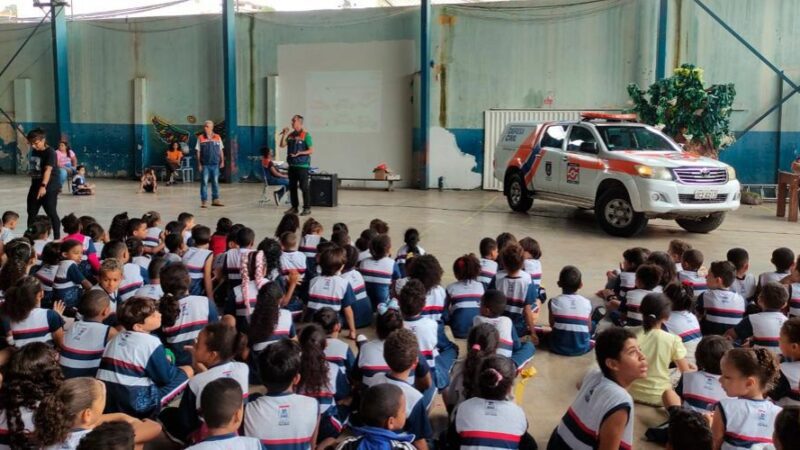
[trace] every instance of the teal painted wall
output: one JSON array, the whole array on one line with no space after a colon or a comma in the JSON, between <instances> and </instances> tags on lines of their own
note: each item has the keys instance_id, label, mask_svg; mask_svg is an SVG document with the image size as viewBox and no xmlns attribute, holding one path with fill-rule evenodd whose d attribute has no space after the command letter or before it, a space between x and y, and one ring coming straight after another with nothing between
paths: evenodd
<instances>
[{"instance_id":1,"label":"teal painted wall","mask_svg":"<svg viewBox=\"0 0 800 450\"><path fill-rule=\"evenodd\" d=\"M433 74L431 124L452 133L459 152L474 156L473 172L481 172L483 145L483 111L490 108L623 108L627 106L626 84L633 81L646 86L654 79L657 14L657 2L650 0L616 0L570 7L563 0L513 2L514 11L448 5L435 7L432 22ZM187 117L223 119L221 24L220 15L121 20L68 22L72 120L76 123L71 143L96 176L130 176L140 159L145 165L158 163L162 147L151 126L145 127L150 153L142 156L134 133L134 78L147 79L147 116L157 115L193 132L199 125L189 125ZM261 145L274 145L275 126L288 120L274 117L274 93L267 92L267 77L277 73L277 48L284 44L341 42L354 43L409 39L418 42L418 11L414 9L375 9L292 13L270 13L237 16L237 90L240 152L238 163L244 175L251 169L251 159ZM689 61L704 67L707 82L735 82L738 93L733 129L742 129L771 105L778 95L778 78L715 23L691 1L670 0L668 68ZM706 0L707 4L792 77L800 81L800 31L792 19L800 15L800 2L769 0ZM777 164L785 167L800 149L800 100L791 99L784 107L780 150L776 148L779 128L775 117L770 117L721 156L739 168L740 177L747 182L771 182ZM0 107L14 113L13 79L30 78L32 118L26 125L50 125L54 120L51 46L49 28L42 28L0 81ZM0 25L0 61L8 59L33 25ZM16 138L5 125L0 125L0 172L12 171ZM438 170L434 165L430 179L435 183ZM444 150L433 143L431 154Z\"/></svg>"}]
</instances>

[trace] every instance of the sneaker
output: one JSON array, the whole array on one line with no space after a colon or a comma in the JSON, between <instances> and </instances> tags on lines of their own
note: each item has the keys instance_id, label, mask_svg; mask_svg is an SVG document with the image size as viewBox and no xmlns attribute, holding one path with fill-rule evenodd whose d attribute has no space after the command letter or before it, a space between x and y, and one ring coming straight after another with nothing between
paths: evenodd
<instances>
[{"instance_id":1,"label":"sneaker","mask_svg":"<svg viewBox=\"0 0 800 450\"><path fill-rule=\"evenodd\" d=\"M306 216L311 214L311 209L307 207L304 207L301 213L300 212L300 216Z\"/></svg>"},{"instance_id":2,"label":"sneaker","mask_svg":"<svg viewBox=\"0 0 800 450\"><path fill-rule=\"evenodd\" d=\"M298 212L297 208L292 207L290 208L283 213L285 214L298 214Z\"/></svg>"},{"instance_id":3,"label":"sneaker","mask_svg":"<svg viewBox=\"0 0 800 450\"><path fill-rule=\"evenodd\" d=\"M212 206L215 206L220 207L225 205L218 199L212 201Z\"/></svg>"},{"instance_id":4,"label":"sneaker","mask_svg":"<svg viewBox=\"0 0 800 450\"><path fill-rule=\"evenodd\" d=\"M202 202L201 203L201 208L208 208L208 203L204 201Z\"/></svg>"}]
</instances>

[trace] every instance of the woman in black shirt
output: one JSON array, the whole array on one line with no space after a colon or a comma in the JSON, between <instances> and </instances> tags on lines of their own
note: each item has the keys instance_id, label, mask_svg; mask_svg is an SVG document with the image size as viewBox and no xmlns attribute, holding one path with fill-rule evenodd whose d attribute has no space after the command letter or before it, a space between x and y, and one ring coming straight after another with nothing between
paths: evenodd
<instances>
[{"instance_id":1,"label":"woman in black shirt","mask_svg":"<svg viewBox=\"0 0 800 450\"><path fill-rule=\"evenodd\" d=\"M60 222L57 210L57 204L59 185L57 172L57 157L55 151L47 145L45 132L39 128L28 132L27 139L32 148L29 158L29 173L31 177L31 184L27 198L28 226L32 225L35 218L42 207L51 221L53 236L56 240L60 238Z\"/></svg>"}]
</instances>

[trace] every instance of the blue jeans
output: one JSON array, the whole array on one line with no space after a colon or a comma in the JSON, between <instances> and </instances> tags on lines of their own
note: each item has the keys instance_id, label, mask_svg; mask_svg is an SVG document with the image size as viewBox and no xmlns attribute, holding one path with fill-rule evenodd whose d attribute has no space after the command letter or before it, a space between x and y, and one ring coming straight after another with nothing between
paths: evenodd
<instances>
[{"instance_id":1,"label":"blue jeans","mask_svg":"<svg viewBox=\"0 0 800 450\"><path fill-rule=\"evenodd\" d=\"M212 200L216 200L219 199L219 182L218 180L220 172L219 166L209 166L203 165L200 190L201 200L203 202L207 202L208 198L207 193L207 187L210 177L212 196Z\"/></svg>"},{"instance_id":2,"label":"blue jeans","mask_svg":"<svg viewBox=\"0 0 800 450\"><path fill-rule=\"evenodd\" d=\"M59 186L63 186L66 182L70 181L69 177L74 174L74 169L70 166L66 166L68 167L61 167L58 169L59 173L59 179L60 181Z\"/></svg>"}]
</instances>

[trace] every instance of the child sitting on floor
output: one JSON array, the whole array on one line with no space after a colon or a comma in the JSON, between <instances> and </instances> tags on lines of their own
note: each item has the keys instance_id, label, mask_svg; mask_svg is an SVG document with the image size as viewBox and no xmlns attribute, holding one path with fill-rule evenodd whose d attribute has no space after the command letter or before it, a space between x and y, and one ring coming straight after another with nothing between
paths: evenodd
<instances>
[{"instance_id":1,"label":"child sitting on floor","mask_svg":"<svg viewBox=\"0 0 800 450\"><path fill-rule=\"evenodd\" d=\"M76 174L74 176L72 180L72 191L73 195L95 195L95 185L92 183L87 183L85 175L86 175L86 170L84 165L79 165L76 170Z\"/></svg>"},{"instance_id":2,"label":"child sitting on floor","mask_svg":"<svg viewBox=\"0 0 800 450\"><path fill-rule=\"evenodd\" d=\"M377 448L388 450L417 450L412 443L416 436L402 432L407 420L406 411L406 400L401 387L386 383L371 387L363 393L359 415L362 426L351 426L351 430L354 436L346 439L338 445L337 450L369 450Z\"/></svg>"}]
</instances>

